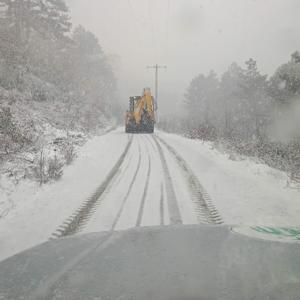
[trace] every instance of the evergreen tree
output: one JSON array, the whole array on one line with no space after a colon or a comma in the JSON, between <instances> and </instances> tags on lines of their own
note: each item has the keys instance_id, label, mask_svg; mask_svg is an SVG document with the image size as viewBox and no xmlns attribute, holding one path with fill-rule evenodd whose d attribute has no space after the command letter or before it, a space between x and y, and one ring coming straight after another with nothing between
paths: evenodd
<instances>
[{"instance_id":1,"label":"evergreen tree","mask_svg":"<svg viewBox=\"0 0 300 300\"><path fill-rule=\"evenodd\" d=\"M220 96L222 104L219 108L220 110L220 114L223 114L223 124L221 123L223 130L222 134L226 137L229 137L237 131L240 127L242 112L242 106L240 101L241 89L240 83L241 79L241 75L243 71L242 68L235 63L232 63L228 69L222 76L220 84Z\"/></svg>"},{"instance_id":2,"label":"evergreen tree","mask_svg":"<svg viewBox=\"0 0 300 300\"><path fill-rule=\"evenodd\" d=\"M47 49L57 50L57 44L67 43L67 34L70 30L71 24L69 21L68 10L63 0L0 0L0 21L1 25L0 32L0 84L7 88L20 88L24 83L24 73L35 72L38 64L35 66L31 63L47 53ZM47 43L44 53L37 53L36 49L40 49L42 45Z\"/></svg>"},{"instance_id":3,"label":"evergreen tree","mask_svg":"<svg viewBox=\"0 0 300 300\"><path fill-rule=\"evenodd\" d=\"M87 128L94 128L98 123L102 113L110 112L111 102L116 101L115 95L116 85L116 81L111 67L96 37L90 32L79 26L74 31L71 37L73 42L71 46L64 55L63 63L57 65L62 68L61 73L64 77L62 88L72 94L73 102L73 107L81 117Z\"/></svg>"},{"instance_id":4,"label":"evergreen tree","mask_svg":"<svg viewBox=\"0 0 300 300\"><path fill-rule=\"evenodd\" d=\"M68 8L63 0L0 0L1 13L1 17L4 24L14 40L18 42L20 46L26 46L29 41L31 33L34 31L39 33L46 38L56 39L64 37L70 30L71 24L69 21Z\"/></svg>"},{"instance_id":5,"label":"evergreen tree","mask_svg":"<svg viewBox=\"0 0 300 300\"><path fill-rule=\"evenodd\" d=\"M218 114L217 110L218 92L218 88L219 82L215 72L211 71L208 76L200 74L193 79L190 84L185 94L185 101L187 109L188 117L188 122L190 127L202 131L201 135L208 138L211 138L212 131L215 131L214 128L217 122L217 118Z\"/></svg>"},{"instance_id":6,"label":"evergreen tree","mask_svg":"<svg viewBox=\"0 0 300 300\"><path fill-rule=\"evenodd\" d=\"M247 138L261 138L263 133L262 129L268 120L270 111L269 108L270 104L270 100L267 94L267 75L261 75L258 70L256 61L251 58L246 62L247 68L242 72L241 77L241 84L240 82L241 90L241 100L245 100L244 104L246 111L243 117L244 117L245 124L248 128L247 133Z\"/></svg>"},{"instance_id":7,"label":"evergreen tree","mask_svg":"<svg viewBox=\"0 0 300 300\"><path fill-rule=\"evenodd\" d=\"M284 64L278 68L273 76L271 77L269 87L269 91L272 97L276 100L277 104L282 105L286 104L292 100L296 96L300 94L300 53L297 51L291 55L291 59L288 63Z\"/></svg>"}]
</instances>

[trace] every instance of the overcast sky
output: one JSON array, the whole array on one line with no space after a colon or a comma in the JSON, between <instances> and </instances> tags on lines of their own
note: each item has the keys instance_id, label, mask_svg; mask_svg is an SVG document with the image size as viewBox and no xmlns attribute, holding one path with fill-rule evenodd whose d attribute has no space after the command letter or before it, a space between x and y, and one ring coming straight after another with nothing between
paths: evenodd
<instances>
[{"instance_id":1,"label":"overcast sky","mask_svg":"<svg viewBox=\"0 0 300 300\"><path fill-rule=\"evenodd\" d=\"M167 70L160 71L160 105L164 113L172 101L176 105L181 102L185 89L193 77L200 73L207 73L212 69L221 75L234 60L241 65L250 57L256 58L260 71L265 74L272 74L277 66L289 60L290 54L297 49L300 50L300 0L294 0L120 0L66 0L70 8L72 19L75 24L81 24L97 36L104 50L114 62L119 82L119 91L126 103L129 95L139 95L143 87L147 86L154 87L154 74L152 70L147 70L145 66L156 64L167 65Z\"/></svg>"}]
</instances>

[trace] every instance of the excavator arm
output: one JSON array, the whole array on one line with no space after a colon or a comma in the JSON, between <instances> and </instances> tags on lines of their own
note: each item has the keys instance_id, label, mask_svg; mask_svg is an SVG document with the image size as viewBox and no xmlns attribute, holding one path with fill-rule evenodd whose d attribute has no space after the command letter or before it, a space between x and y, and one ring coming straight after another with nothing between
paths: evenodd
<instances>
[{"instance_id":1,"label":"excavator arm","mask_svg":"<svg viewBox=\"0 0 300 300\"><path fill-rule=\"evenodd\" d=\"M143 96L135 105L134 110L134 116L136 124L140 124L142 116L142 111L145 105L145 100Z\"/></svg>"},{"instance_id":2,"label":"excavator arm","mask_svg":"<svg viewBox=\"0 0 300 300\"><path fill-rule=\"evenodd\" d=\"M154 110L155 110L154 98L152 96L149 88L145 88L142 97L130 97L130 109L126 115L126 132L130 132L132 130L135 132L153 132L154 128L155 118Z\"/></svg>"}]
</instances>

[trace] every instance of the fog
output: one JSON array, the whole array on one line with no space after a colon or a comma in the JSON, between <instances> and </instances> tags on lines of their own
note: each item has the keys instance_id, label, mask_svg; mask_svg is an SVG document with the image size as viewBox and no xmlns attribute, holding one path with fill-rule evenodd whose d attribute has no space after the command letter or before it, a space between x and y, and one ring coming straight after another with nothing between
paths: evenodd
<instances>
[{"instance_id":1,"label":"fog","mask_svg":"<svg viewBox=\"0 0 300 300\"><path fill-rule=\"evenodd\" d=\"M300 130L299 132L300 124L300 103L299 98L295 98L291 106L281 109L280 113L275 111L274 114L273 121L270 125L268 134L271 139L274 140L286 143L295 138L300 139Z\"/></svg>"},{"instance_id":2,"label":"fog","mask_svg":"<svg viewBox=\"0 0 300 300\"><path fill-rule=\"evenodd\" d=\"M300 40L298 36L300 28L300 20L298 14L300 6L300 2L296 0L266 0L262 1L246 0L150 0L89 0L87 5L87 0L68 0L73 23L82 25L96 34L102 46L113 62L117 73L120 98L126 103L129 95L139 94L144 86L154 87L154 75L153 70L147 70L145 66L156 64L167 65L168 69L160 71L160 112L164 113L172 107L172 111L176 110L175 105L180 105L185 90L192 78L199 73L207 73L212 69L221 75L233 61L241 65L250 57L257 60L260 71L264 74L271 74L281 64L287 61L291 53L300 47Z\"/></svg>"},{"instance_id":3,"label":"fog","mask_svg":"<svg viewBox=\"0 0 300 300\"><path fill-rule=\"evenodd\" d=\"M169 290L168 282L163 284L160 279L170 275L170 284L187 294L172 293L169 299L213 299L201 277L188 272L195 270L218 284L223 299L274 299L275 292L278 299L299 299L300 264L296 273L290 271L295 262L296 242L300 241L300 31L300 0L0 0L0 300L19 298L14 292L22 292L22 299L104 299L144 299L123 292L136 287L139 295L154 295L146 285L138 285L136 278L142 278L154 286L148 271L162 271L161 276L155 276L157 285ZM246 267L245 252L250 253L251 236L256 245L271 252L251 253L249 257L257 274L257 263L268 256L276 272L285 278L282 288L269 295L271 284L266 276L260 287L243 273L236 285L231 282L241 274L231 274L232 269L239 271L238 262ZM211 245L201 238L201 228L208 225L202 235L212 240L222 240L219 229L227 236L226 228L237 233L227 239L232 245ZM220 277L202 272L210 262L207 253L222 270ZM186 239L193 224L202 248ZM169 248L187 257L188 268L169 252ZM41 256L34 249L28 265L29 249L42 243ZM129 244L119 252L114 240L123 242L122 235ZM154 236L160 232L168 233L177 238L181 229L184 238L172 240L165 234ZM159 95L157 99L155 72L159 65ZM246 290L244 297L233 297L237 287ZM239 249L235 236L244 239L246 248ZM17 257L2 261L24 250L24 262ZM93 249L101 250L108 260L103 262ZM65 241L67 245L60 254L55 247ZM297 286L298 290L290 297L283 293ZM270 240L280 248L270 249L265 240ZM270 272L271 279L278 283L283 279ZM158 245L161 240L162 254L152 245ZM287 243L291 245L291 251L282 252ZM214 260L216 256L223 258L230 255L230 260ZM162 269L164 260L172 268ZM136 271L136 277L123 276ZM77 270L88 270L87 274L79 274ZM96 265L83 256L97 260ZM72 289L69 283L74 283L79 289ZM208 230L216 228L215 237ZM193 261L205 264L198 268ZM87 238L78 236L94 232ZM260 238L265 246L257 244ZM198 256L193 258L193 248ZM88 245L87 240L96 242Z\"/></svg>"}]
</instances>

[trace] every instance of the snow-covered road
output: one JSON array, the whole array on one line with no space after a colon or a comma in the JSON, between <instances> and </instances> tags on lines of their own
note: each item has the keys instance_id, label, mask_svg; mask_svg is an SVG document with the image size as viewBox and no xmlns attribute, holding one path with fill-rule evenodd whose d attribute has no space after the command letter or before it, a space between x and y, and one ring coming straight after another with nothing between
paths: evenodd
<instances>
[{"instance_id":1,"label":"snow-covered road","mask_svg":"<svg viewBox=\"0 0 300 300\"><path fill-rule=\"evenodd\" d=\"M121 230L134 227L176 224L195 224L199 223L210 224L221 224L222 220L200 183L183 159L169 146L156 135L128 135L127 144L124 151L104 181L92 196L88 198L76 212L62 224L53 236L58 237L65 236L80 232L91 232Z\"/></svg>"},{"instance_id":2,"label":"snow-covered road","mask_svg":"<svg viewBox=\"0 0 300 300\"><path fill-rule=\"evenodd\" d=\"M204 199L201 199L201 195L197 198L189 183L189 177L182 172L179 164L175 161L170 152L159 140L156 136L146 135L132 135L129 140L130 145L120 167L113 178L111 179L102 195L98 199L97 206L82 227L82 232L118 230L141 226L180 224L212 223L220 221L210 215L209 207L200 207L201 201L205 204Z\"/></svg>"},{"instance_id":3,"label":"snow-covered road","mask_svg":"<svg viewBox=\"0 0 300 300\"><path fill-rule=\"evenodd\" d=\"M0 220L0 260L56 236L65 236L75 233L82 233L100 231L121 230L138 226L144 226L178 224L220 224L224 222L228 224L289 226L300 226L300 192L286 188L286 174L249 160L235 161L228 159L228 155L219 152L206 143L160 132L153 135L126 135L122 129L118 129L103 136L94 138L81 148L76 161L66 169L63 178L57 183L40 188L30 183L21 183L10 196L15 206L8 215Z\"/></svg>"}]
</instances>

